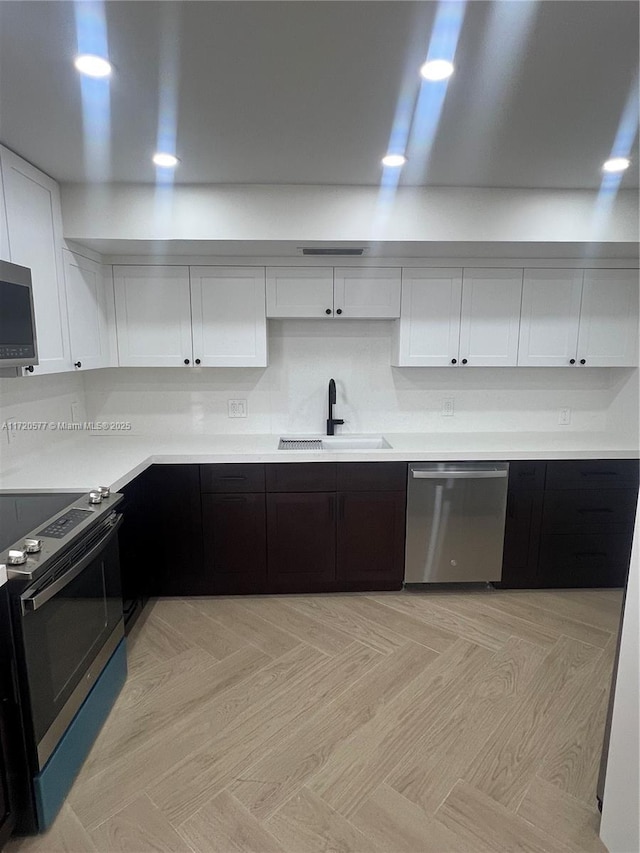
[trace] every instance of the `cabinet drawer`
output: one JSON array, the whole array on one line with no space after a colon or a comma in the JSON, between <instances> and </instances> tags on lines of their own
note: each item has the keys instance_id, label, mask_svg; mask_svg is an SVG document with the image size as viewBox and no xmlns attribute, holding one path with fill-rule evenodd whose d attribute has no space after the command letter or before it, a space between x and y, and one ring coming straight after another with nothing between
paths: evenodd
<instances>
[{"instance_id":1,"label":"cabinet drawer","mask_svg":"<svg viewBox=\"0 0 640 853\"><path fill-rule=\"evenodd\" d=\"M632 539L632 532L627 533L559 534L546 534L541 537L540 562L544 568L563 568L567 566L594 568L605 570L612 565L629 563Z\"/></svg>"},{"instance_id":2,"label":"cabinet drawer","mask_svg":"<svg viewBox=\"0 0 640 853\"><path fill-rule=\"evenodd\" d=\"M205 493L265 492L265 466L261 464L210 464L200 466L201 491Z\"/></svg>"},{"instance_id":3,"label":"cabinet drawer","mask_svg":"<svg viewBox=\"0 0 640 853\"><path fill-rule=\"evenodd\" d=\"M616 528L633 528L637 495L636 489L582 489L576 490L566 489L546 490L544 498L543 525L543 533L562 533L581 530L588 532L615 532Z\"/></svg>"},{"instance_id":4,"label":"cabinet drawer","mask_svg":"<svg viewBox=\"0 0 640 853\"><path fill-rule=\"evenodd\" d=\"M391 462L373 462L369 463L337 463L337 488L341 491L405 491L407 480L407 464Z\"/></svg>"},{"instance_id":5,"label":"cabinet drawer","mask_svg":"<svg viewBox=\"0 0 640 853\"><path fill-rule=\"evenodd\" d=\"M540 490L544 489L545 481L546 463L535 461L516 461L509 463L509 490Z\"/></svg>"},{"instance_id":6,"label":"cabinet drawer","mask_svg":"<svg viewBox=\"0 0 640 853\"><path fill-rule=\"evenodd\" d=\"M336 463L274 463L266 466L266 488L268 492L319 492L336 490Z\"/></svg>"},{"instance_id":7,"label":"cabinet drawer","mask_svg":"<svg viewBox=\"0 0 640 853\"><path fill-rule=\"evenodd\" d=\"M571 460L569 461L552 461L547 463L546 489L598 489L621 488L637 488L639 476L639 460Z\"/></svg>"},{"instance_id":8,"label":"cabinet drawer","mask_svg":"<svg viewBox=\"0 0 640 853\"><path fill-rule=\"evenodd\" d=\"M632 541L632 532L627 533L561 534L546 534L541 537L539 564L540 577L543 586L559 587L620 586L624 584L628 570Z\"/></svg>"}]
</instances>

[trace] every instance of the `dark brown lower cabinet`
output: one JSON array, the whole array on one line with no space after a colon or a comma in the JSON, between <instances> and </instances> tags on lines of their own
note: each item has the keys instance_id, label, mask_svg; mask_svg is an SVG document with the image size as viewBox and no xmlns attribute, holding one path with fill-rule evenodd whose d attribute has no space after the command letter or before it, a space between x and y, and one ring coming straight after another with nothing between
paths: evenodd
<instances>
[{"instance_id":1,"label":"dark brown lower cabinet","mask_svg":"<svg viewBox=\"0 0 640 853\"><path fill-rule=\"evenodd\" d=\"M508 588L624 587L628 571L638 491L638 460L559 460L546 462L512 462L510 466L502 581L501 586Z\"/></svg>"},{"instance_id":2,"label":"dark brown lower cabinet","mask_svg":"<svg viewBox=\"0 0 640 853\"><path fill-rule=\"evenodd\" d=\"M191 464L153 465L145 474L143 499L148 507L143 537L139 545L138 551L142 574L147 580L150 596L172 596L209 594L206 573L203 569L203 553L202 521L199 465Z\"/></svg>"},{"instance_id":3,"label":"dark brown lower cabinet","mask_svg":"<svg viewBox=\"0 0 640 853\"><path fill-rule=\"evenodd\" d=\"M404 568L405 492L281 493L267 495L268 587L270 592L297 592L401 589Z\"/></svg>"},{"instance_id":4,"label":"dark brown lower cabinet","mask_svg":"<svg viewBox=\"0 0 640 853\"><path fill-rule=\"evenodd\" d=\"M262 593L267 591L266 556L266 524L265 493L223 493L202 495L203 577L200 587L204 594L225 594Z\"/></svg>"},{"instance_id":5,"label":"dark brown lower cabinet","mask_svg":"<svg viewBox=\"0 0 640 853\"><path fill-rule=\"evenodd\" d=\"M337 579L348 588L371 589L398 589L402 587L404 572L405 514L406 492L338 492L337 561Z\"/></svg>"},{"instance_id":6,"label":"dark brown lower cabinet","mask_svg":"<svg viewBox=\"0 0 640 853\"><path fill-rule=\"evenodd\" d=\"M543 506L545 462L511 462L509 470L509 479L507 501L501 586L505 588L534 588L540 585L538 574L538 557Z\"/></svg>"},{"instance_id":7,"label":"dark brown lower cabinet","mask_svg":"<svg viewBox=\"0 0 640 853\"><path fill-rule=\"evenodd\" d=\"M336 587L336 492L285 492L267 494L267 547L268 587L270 592L297 592L320 591Z\"/></svg>"},{"instance_id":8,"label":"dark brown lower cabinet","mask_svg":"<svg viewBox=\"0 0 640 853\"><path fill-rule=\"evenodd\" d=\"M541 538L539 566L539 585L544 588L599 587L624 587L628 573L633 533L599 533L543 534Z\"/></svg>"}]
</instances>

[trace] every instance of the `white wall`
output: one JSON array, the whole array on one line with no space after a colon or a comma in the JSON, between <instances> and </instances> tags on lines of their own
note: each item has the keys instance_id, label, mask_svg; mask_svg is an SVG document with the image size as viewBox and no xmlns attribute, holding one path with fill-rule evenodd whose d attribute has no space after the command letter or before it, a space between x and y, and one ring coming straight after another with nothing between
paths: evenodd
<instances>
[{"instance_id":1,"label":"white wall","mask_svg":"<svg viewBox=\"0 0 640 853\"><path fill-rule=\"evenodd\" d=\"M619 191L610 211L600 205L595 191L567 190L452 188L401 188L386 202L376 187L312 186L176 186L167 190L144 185L66 185L62 187L64 236L81 242L95 240L134 240L341 241L514 242L583 243L606 241L637 246L638 206L636 191Z\"/></svg>"},{"instance_id":2,"label":"white wall","mask_svg":"<svg viewBox=\"0 0 640 853\"><path fill-rule=\"evenodd\" d=\"M77 372L0 379L0 426L13 421L30 423L41 422L67 423L72 421L72 403L78 402L78 419L83 422L85 415L83 376ZM13 465L19 465L27 454L38 452L59 441L73 439L73 434L62 430L48 428L11 431L8 442L8 429L0 429L0 467L3 471L10 470Z\"/></svg>"},{"instance_id":3,"label":"white wall","mask_svg":"<svg viewBox=\"0 0 640 853\"><path fill-rule=\"evenodd\" d=\"M342 431L439 432L559 430L558 409L567 406L573 410L571 424L564 431L604 431L637 433L637 370L608 369L468 368L396 368L389 366L393 321L325 321L269 320L269 368L147 369L122 368L85 373L85 387L89 420L131 420L133 432L152 432L219 433L322 432L325 428L327 384L331 376L337 381L338 399L335 414L347 421ZM248 418L228 419L227 399L248 399ZM455 401L455 416L441 417L443 398L453 396ZM626 415L609 418L610 406Z\"/></svg>"},{"instance_id":4,"label":"white wall","mask_svg":"<svg viewBox=\"0 0 640 853\"><path fill-rule=\"evenodd\" d=\"M613 712L610 744L600 829L600 835L610 853L636 853L640 848L640 820L639 815L640 793L640 660L639 656L640 642L639 604L640 594L640 508L637 515L624 615Z\"/></svg>"}]
</instances>

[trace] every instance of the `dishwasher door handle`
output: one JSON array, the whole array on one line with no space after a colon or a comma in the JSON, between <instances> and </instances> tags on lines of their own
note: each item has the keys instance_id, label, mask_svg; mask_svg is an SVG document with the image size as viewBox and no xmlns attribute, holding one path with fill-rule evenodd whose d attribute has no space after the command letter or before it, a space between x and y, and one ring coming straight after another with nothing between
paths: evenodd
<instances>
[{"instance_id":1,"label":"dishwasher door handle","mask_svg":"<svg viewBox=\"0 0 640 853\"><path fill-rule=\"evenodd\" d=\"M441 480L450 479L473 479L506 478L508 475L508 471L499 469L489 470L467 470L439 471L411 469L411 477L417 479L437 479Z\"/></svg>"}]
</instances>

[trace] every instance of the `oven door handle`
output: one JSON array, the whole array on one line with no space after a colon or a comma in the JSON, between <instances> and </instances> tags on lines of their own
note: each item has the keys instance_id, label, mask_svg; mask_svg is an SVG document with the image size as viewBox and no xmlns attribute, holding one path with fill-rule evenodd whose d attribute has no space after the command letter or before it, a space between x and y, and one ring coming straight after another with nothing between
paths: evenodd
<instances>
[{"instance_id":1,"label":"oven door handle","mask_svg":"<svg viewBox=\"0 0 640 853\"><path fill-rule=\"evenodd\" d=\"M103 536L79 562L75 564L63 575L40 592L32 593L27 589L20 598L22 614L28 611L35 611L45 604L81 573L95 558L99 552L103 550L108 541L116 534L123 521L123 515L119 514L107 533Z\"/></svg>"}]
</instances>

